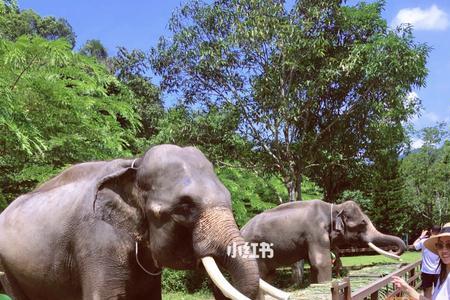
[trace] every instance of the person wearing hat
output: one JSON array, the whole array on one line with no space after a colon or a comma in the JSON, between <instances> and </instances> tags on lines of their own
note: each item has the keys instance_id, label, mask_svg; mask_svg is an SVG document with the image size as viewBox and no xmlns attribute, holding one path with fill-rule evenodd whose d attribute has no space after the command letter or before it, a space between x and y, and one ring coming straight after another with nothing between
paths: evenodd
<instances>
[{"instance_id":1,"label":"person wearing hat","mask_svg":"<svg viewBox=\"0 0 450 300\"><path fill-rule=\"evenodd\" d=\"M437 285L432 295L432 300L450 300L450 222L443 226L439 234L430 237L424 242L424 246L429 250L439 256L440 260L439 264L441 268ZM414 288L407 284L405 280L397 276L392 276L394 285L399 289L406 292L409 295L411 299L420 300L424 300L431 299L419 294Z\"/></svg>"},{"instance_id":2,"label":"person wearing hat","mask_svg":"<svg viewBox=\"0 0 450 300\"><path fill-rule=\"evenodd\" d=\"M441 228L439 225L435 225L429 230L423 230L421 236L412 244L416 250L422 250L421 278L421 287L424 292L424 296L427 298L431 298L433 289L436 285L439 277L440 272L439 263L440 259L438 255L432 252L425 247L424 246L425 241L429 238L430 233L432 237L440 233Z\"/></svg>"}]
</instances>

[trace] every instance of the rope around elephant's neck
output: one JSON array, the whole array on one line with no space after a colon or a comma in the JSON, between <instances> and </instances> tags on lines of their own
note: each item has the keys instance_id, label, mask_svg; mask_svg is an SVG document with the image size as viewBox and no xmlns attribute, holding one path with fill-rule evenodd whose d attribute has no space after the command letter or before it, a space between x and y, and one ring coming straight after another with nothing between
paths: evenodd
<instances>
[{"instance_id":1,"label":"rope around elephant's neck","mask_svg":"<svg viewBox=\"0 0 450 300\"><path fill-rule=\"evenodd\" d=\"M332 215L333 203L331 203L330 208L330 234L333 230L333 220Z\"/></svg>"},{"instance_id":2,"label":"rope around elephant's neck","mask_svg":"<svg viewBox=\"0 0 450 300\"><path fill-rule=\"evenodd\" d=\"M162 269L158 272L157 273L153 273L145 269L141 263L140 262L138 256L138 241L136 241L135 244L135 252L136 260L138 264L141 268L143 271L152 276L157 276L161 274L162 273Z\"/></svg>"},{"instance_id":3,"label":"rope around elephant's neck","mask_svg":"<svg viewBox=\"0 0 450 300\"><path fill-rule=\"evenodd\" d=\"M134 166L137 159L137 158L133 160L131 167L131 169L138 169Z\"/></svg>"}]
</instances>

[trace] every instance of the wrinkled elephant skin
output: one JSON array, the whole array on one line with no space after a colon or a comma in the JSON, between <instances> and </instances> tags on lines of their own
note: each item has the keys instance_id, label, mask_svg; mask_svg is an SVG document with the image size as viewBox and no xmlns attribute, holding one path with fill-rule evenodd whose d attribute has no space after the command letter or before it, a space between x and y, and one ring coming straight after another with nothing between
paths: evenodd
<instances>
[{"instance_id":1,"label":"wrinkled elephant skin","mask_svg":"<svg viewBox=\"0 0 450 300\"><path fill-rule=\"evenodd\" d=\"M322 282L331 280L332 268L330 249L338 248L342 243L372 243L378 246L396 246L398 255L405 251L406 247L403 241L397 237L380 233L356 203L352 201L347 201L341 204L335 205L318 200L309 200L286 203L258 215L251 219L240 231L247 242L256 243L273 243L273 257L258 258L258 264L261 277L266 279L273 273L276 268L283 266L289 266L302 259L308 259L311 267L311 282Z\"/></svg>"},{"instance_id":2,"label":"wrinkled elephant skin","mask_svg":"<svg viewBox=\"0 0 450 300\"><path fill-rule=\"evenodd\" d=\"M255 258L237 257L233 259L225 256L228 243L244 244L231 212L230 194L214 173L212 165L200 151L192 147L181 148L173 145L160 145L149 149L142 158L91 162L74 165L35 190L18 198L10 204L0 216L0 271L4 271L6 275L2 280L8 291L16 299L50 300L107 299L161 299L161 269L167 267L177 269L192 269L207 256L212 257L229 272L238 290L250 298L255 298L258 292L259 273ZM136 259L136 244L139 253Z\"/></svg>"}]
</instances>

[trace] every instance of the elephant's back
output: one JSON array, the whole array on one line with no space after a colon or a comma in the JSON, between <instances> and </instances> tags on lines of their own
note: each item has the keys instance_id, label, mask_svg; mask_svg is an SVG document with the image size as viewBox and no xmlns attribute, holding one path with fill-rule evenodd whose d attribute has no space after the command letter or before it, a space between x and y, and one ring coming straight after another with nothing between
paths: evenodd
<instances>
[{"instance_id":1,"label":"elephant's back","mask_svg":"<svg viewBox=\"0 0 450 300\"><path fill-rule=\"evenodd\" d=\"M303 214L313 210L315 206L319 205L324 202L320 200L310 200L306 201L298 201L286 203L281 204L271 209L265 211L255 216L249 220L242 230L255 226L254 224L258 223L260 225L267 223L275 223L279 220L284 220L294 218L296 218L299 213Z\"/></svg>"},{"instance_id":2,"label":"elephant's back","mask_svg":"<svg viewBox=\"0 0 450 300\"><path fill-rule=\"evenodd\" d=\"M60 225L72 221L73 218L82 218L86 215L90 215L93 211L93 203L100 180L104 177L116 171L125 164L129 164L129 160L123 160L119 159L111 161L102 161L83 163L72 166L56 176L41 185L31 192L23 195L14 200L0 215L0 229L10 226L20 228L29 228L34 226L41 228L46 225L51 225L56 228L61 229Z\"/></svg>"},{"instance_id":3,"label":"elephant's back","mask_svg":"<svg viewBox=\"0 0 450 300\"><path fill-rule=\"evenodd\" d=\"M101 178L116 171L118 167L124 164L129 164L129 160L119 159L109 161L95 161L76 164L68 168L59 174L37 187L32 193L46 192L59 187L77 182L96 182Z\"/></svg>"},{"instance_id":4,"label":"elephant's back","mask_svg":"<svg viewBox=\"0 0 450 300\"><path fill-rule=\"evenodd\" d=\"M243 237L247 240L256 240L277 241L280 239L288 239L292 236L293 240L297 235L301 233L302 227L298 225L305 220L317 215L320 210L319 208L324 202L320 200L310 200L306 201L300 201L285 203L274 208L263 212L255 216L247 222L241 230Z\"/></svg>"}]
</instances>

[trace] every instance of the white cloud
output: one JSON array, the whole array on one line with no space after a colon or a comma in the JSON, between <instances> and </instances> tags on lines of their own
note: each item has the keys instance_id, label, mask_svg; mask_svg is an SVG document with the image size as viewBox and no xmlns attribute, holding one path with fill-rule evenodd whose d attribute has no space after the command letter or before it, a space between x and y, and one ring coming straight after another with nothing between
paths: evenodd
<instances>
[{"instance_id":1,"label":"white cloud","mask_svg":"<svg viewBox=\"0 0 450 300\"><path fill-rule=\"evenodd\" d=\"M413 141L411 145L412 149L417 149L422 147L424 143L425 142L421 139L417 139L413 140Z\"/></svg>"},{"instance_id":2,"label":"white cloud","mask_svg":"<svg viewBox=\"0 0 450 300\"><path fill-rule=\"evenodd\" d=\"M419 103L420 99L417 93L413 91L407 94L405 98L405 103L407 107L414 107Z\"/></svg>"},{"instance_id":3,"label":"white cloud","mask_svg":"<svg viewBox=\"0 0 450 300\"><path fill-rule=\"evenodd\" d=\"M441 120L440 119L440 118L436 113L432 112L429 112L425 113L423 117L427 120L431 121L431 122L435 123Z\"/></svg>"},{"instance_id":4,"label":"white cloud","mask_svg":"<svg viewBox=\"0 0 450 300\"><path fill-rule=\"evenodd\" d=\"M401 9L397 14L392 23L395 26L399 25L403 23L409 23L413 25L415 29L420 30L446 30L449 26L449 21L447 13L440 9L436 5L432 5L429 9L422 9L418 7L414 8L409 8Z\"/></svg>"}]
</instances>

